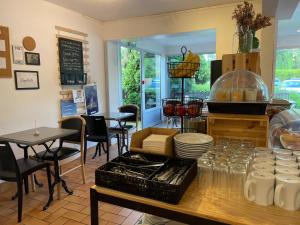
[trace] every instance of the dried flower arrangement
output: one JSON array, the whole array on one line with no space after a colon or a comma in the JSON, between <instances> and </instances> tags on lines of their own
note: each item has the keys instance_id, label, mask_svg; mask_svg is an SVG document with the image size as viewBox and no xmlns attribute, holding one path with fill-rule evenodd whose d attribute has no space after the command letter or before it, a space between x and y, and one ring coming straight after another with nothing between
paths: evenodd
<instances>
[{"instance_id":1,"label":"dried flower arrangement","mask_svg":"<svg viewBox=\"0 0 300 225\"><path fill-rule=\"evenodd\" d=\"M240 39L245 36L250 32L252 33L253 37L253 48L258 48L259 42L257 38L255 36L255 32L263 28L271 25L271 21L270 23L271 18L270 17L262 16L260 13L256 14L255 13L254 9L253 4L246 1L245 0L243 4L238 4L233 13L232 18L236 20L236 21L238 32Z\"/></svg>"}]
</instances>

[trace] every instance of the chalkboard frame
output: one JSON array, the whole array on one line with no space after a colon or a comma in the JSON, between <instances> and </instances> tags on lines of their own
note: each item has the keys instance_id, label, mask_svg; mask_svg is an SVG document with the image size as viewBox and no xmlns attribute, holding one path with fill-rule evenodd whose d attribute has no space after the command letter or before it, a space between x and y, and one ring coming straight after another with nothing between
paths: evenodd
<instances>
[{"instance_id":1,"label":"chalkboard frame","mask_svg":"<svg viewBox=\"0 0 300 225\"><path fill-rule=\"evenodd\" d=\"M66 38L59 37L58 39L59 59L60 71L61 85L85 85L86 83L86 73L84 73L83 53L83 49L82 42ZM68 68L63 64L65 64L63 56L68 50L62 45L66 42L70 43L77 47L77 51L78 51L82 54L79 54L79 59L77 55L76 58L72 58L76 60L79 61L79 71L73 68ZM69 60L72 59L70 56Z\"/></svg>"}]
</instances>

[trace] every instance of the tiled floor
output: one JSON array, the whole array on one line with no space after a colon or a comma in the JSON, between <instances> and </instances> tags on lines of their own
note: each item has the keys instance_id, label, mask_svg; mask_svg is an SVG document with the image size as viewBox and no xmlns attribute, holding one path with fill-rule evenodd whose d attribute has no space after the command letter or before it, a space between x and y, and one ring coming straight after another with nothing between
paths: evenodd
<instances>
[{"instance_id":1,"label":"tiled floor","mask_svg":"<svg viewBox=\"0 0 300 225\"><path fill-rule=\"evenodd\" d=\"M55 192L54 201L46 211L42 211L43 205L46 203L48 195L46 181L46 176L44 172L39 172L37 175L38 179L43 182L45 187L37 188L35 192L30 191L28 195L24 194L23 207L23 219L21 224L32 225L48 225L46 224L65 225L90 224L89 193L89 189L94 183L94 173L96 168L106 162L106 155L102 153L101 157L93 160L90 156L94 153L94 149L90 149L87 156L86 171L86 184L82 184L80 169L78 169L64 176L65 179L69 187L73 189L74 193L73 195L67 195L63 190L61 199L57 201L56 192ZM142 217L142 213L128 209L104 203L99 203L99 209L100 225L114 225L118 224L125 225L134 225ZM8 225L17 224L17 200L12 201L11 196L16 192L15 184L12 184L10 190L0 193L0 225ZM64 165L63 169L70 168L78 164L78 160ZM117 156L116 146L111 146L111 159Z\"/></svg>"}]
</instances>

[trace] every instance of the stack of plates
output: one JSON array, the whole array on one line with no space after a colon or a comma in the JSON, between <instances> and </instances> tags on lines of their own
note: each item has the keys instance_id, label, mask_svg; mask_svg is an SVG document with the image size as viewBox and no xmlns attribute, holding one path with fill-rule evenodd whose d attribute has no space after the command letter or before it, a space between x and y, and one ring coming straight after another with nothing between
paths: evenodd
<instances>
[{"instance_id":1,"label":"stack of plates","mask_svg":"<svg viewBox=\"0 0 300 225\"><path fill-rule=\"evenodd\" d=\"M175 152L178 157L185 158L193 158L197 159L198 158L210 148L213 144L213 138L210 136L205 134L197 133L182 133L184 134L179 134L174 137L175 143Z\"/></svg>"}]
</instances>

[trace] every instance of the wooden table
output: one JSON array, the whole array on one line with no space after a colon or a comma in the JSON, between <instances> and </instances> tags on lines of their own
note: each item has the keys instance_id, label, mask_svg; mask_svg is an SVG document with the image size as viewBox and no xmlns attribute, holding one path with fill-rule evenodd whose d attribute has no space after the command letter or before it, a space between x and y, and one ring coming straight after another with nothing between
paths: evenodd
<instances>
[{"instance_id":1,"label":"wooden table","mask_svg":"<svg viewBox=\"0 0 300 225\"><path fill-rule=\"evenodd\" d=\"M300 225L300 211L289 211L273 206L260 206L248 201L242 195L233 192L229 194L227 190L222 186L214 185L208 188L205 187L210 176L202 176L198 175L191 184L180 201L177 205L170 204L114 190L93 185L90 190L91 225L98 225L98 201L106 202L139 211L194 225L203 224L250 224L261 225L265 224L274 225L282 225L286 224L293 225Z\"/></svg>"}]
</instances>

